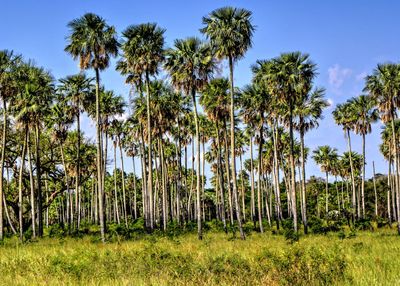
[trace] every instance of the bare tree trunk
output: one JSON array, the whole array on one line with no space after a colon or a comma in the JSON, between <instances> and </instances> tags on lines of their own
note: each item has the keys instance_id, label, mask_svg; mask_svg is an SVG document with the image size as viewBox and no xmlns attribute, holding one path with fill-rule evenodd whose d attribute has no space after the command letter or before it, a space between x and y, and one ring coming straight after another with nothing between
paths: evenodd
<instances>
[{"instance_id":1,"label":"bare tree trunk","mask_svg":"<svg viewBox=\"0 0 400 286\"><path fill-rule=\"evenodd\" d=\"M375 206L375 217L378 217L378 203L377 192L376 185L375 170L375 166L374 161L372 162L373 168L373 182L374 190Z\"/></svg>"},{"instance_id":2,"label":"bare tree trunk","mask_svg":"<svg viewBox=\"0 0 400 286\"><path fill-rule=\"evenodd\" d=\"M348 129L346 129L348 147L349 151L350 166L351 172L352 193L352 201L353 217L353 221L354 219L356 208L356 190L355 183L354 170L352 158L352 150L351 145L350 130Z\"/></svg>"},{"instance_id":3,"label":"bare tree trunk","mask_svg":"<svg viewBox=\"0 0 400 286\"><path fill-rule=\"evenodd\" d=\"M301 184L301 194L302 194L301 198L302 212L303 216L302 218L304 229L304 233L306 234L308 233L307 214L306 193L307 195L306 188L306 183L305 162L304 133L302 130L300 133L300 140L301 146L300 144L301 150L301 179L302 177Z\"/></svg>"},{"instance_id":4,"label":"bare tree trunk","mask_svg":"<svg viewBox=\"0 0 400 286\"><path fill-rule=\"evenodd\" d=\"M200 135L198 117L196 100L195 95L195 90L192 90L192 99L194 107L195 126L196 128L196 167L197 165L196 170L197 174L196 179L196 185L197 213L198 236L199 240L203 239L202 238L202 229L201 204L200 183Z\"/></svg>"},{"instance_id":5,"label":"bare tree trunk","mask_svg":"<svg viewBox=\"0 0 400 286\"><path fill-rule=\"evenodd\" d=\"M121 139L118 135L118 142L120 153L120 157L122 173L122 187L123 203L123 207L125 222L125 227L128 228L128 222L127 209L126 196L125 179L124 166L124 162L122 144Z\"/></svg>"},{"instance_id":6,"label":"bare tree trunk","mask_svg":"<svg viewBox=\"0 0 400 286\"><path fill-rule=\"evenodd\" d=\"M32 229L32 234L33 238L36 238L36 228L35 209L35 198L34 181L32 167L31 156L29 142L29 132L28 134L28 142L27 146L28 166L30 183L30 191L31 209Z\"/></svg>"},{"instance_id":7,"label":"bare tree trunk","mask_svg":"<svg viewBox=\"0 0 400 286\"><path fill-rule=\"evenodd\" d=\"M148 182L147 193L149 205L149 224L148 226L152 231L154 227L153 199L153 187L152 164L152 144L151 127L150 104L150 83L149 74L147 70L146 72L146 98L147 120L147 134L148 156Z\"/></svg>"},{"instance_id":8,"label":"bare tree trunk","mask_svg":"<svg viewBox=\"0 0 400 286\"><path fill-rule=\"evenodd\" d=\"M233 60L231 56L229 57L230 79L230 100L231 98L230 107L230 120L231 124L230 128L231 138L231 144L232 174L232 188L233 198L235 206L238 225L242 241L245 239L245 235L243 231L240 210L240 206L238 202L236 175L236 170L235 147L235 129L234 98L234 94L233 71ZM400 225L399 228L400 231Z\"/></svg>"},{"instance_id":9,"label":"bare tree trunk","mask_svg":"<svg viewBox=\"0 0 400 286\"><path fill-rule=\"evenodd\" d=\"M363 151L362 158L362 168L363 168L362 172L362 176L361 193L361 198L362 214L362 218L365 218L365 197L364 193L365 187L365 134L362 134L362 153Z\"/></svg>"},{"instance_id":10,"label":"bare tree trunk","mask_svg":"<svg viewBox=\"0 0 400 286\"><path fill-rule=\"evenodd\" d=\"M117 187L117 173L116 154L116 143L115 141L113 145L114 149L114 211L114 215L117 223L120 224L120 219L118 202Z\"/></svg>"},{"instance_id":11,"label":"bare tree trunk","mask_svg":"<svg viewBox=\"0 0 400 286\"><path fill-rule=\"evenodd\" d=\"M254 180L254 173L253 154L253 138L254 137L250 136L250 169L251 187L251 216L253 221L254 227L256 223L256 217L255 212L256 214L255 207L255 199Z\"/></svg>"},{"instance_id":12,"label":"bare tree trunk","mask_svg":"<svg viewBox=\"0 0 400 286\"><path fill-rule=\"evenodd\" d=\"M7 107L5 98L3 96L3 120L2 141L1 155L0 162L0 240L3 240L4 234L3 229L4 231L4 227L3 223L4 221L3 214L3 204L1 200L3 200L4 195L3 188L3 182L4 168L6 147L7 127ZM7 212L6 208L5 209Z\"/></svg>"},{"instance_id":13,"label":"bare tree trunk","mask_svg":"<svg viewBox=\"0 0 400 286\"><path fill-rule=\"evenodd\" d=\"M258 172L257 191L257 205L258 211L257 209L258 215L259 229L262 234L264 231L262 221L262 215L261 210L262 212L261 193L261 187L262 167L262 158L263 138L263 128L261 124L259 131L259 137L260 137L259 141L258 160Z\"/></svg>"},{"instance_id":14,"label":"bare tree trunk","mask_svg":"<svg viewBox=\"0 0 400 286\"><path fill-rule=\"evenodd\" d=\"M25 132L24 139L23 147L22 151L20 168L19 173L19 188L18 186L19 192L18 206L19 210L19 236L21 243L23 240L23 195L22 191L23 185L22 186L23 176L23 171L25 163L25 157L27 145L28 135L28 128L29 127L25 126L24 131Z\"/></svg>"},{"instance_id":15,"label":"bare tree trunk","mask_svg":"<svg viewBox=\"0 0 400 286\"><path fill-rule=\"evenodd\" d=\"M104 207L105 206L104 201L103 177L102 151L101 142L102 141L101 134L102 122L101 124L100 103L100 80L99 69L95 69L96 75L96 127L97 149L97 177L99 205L98 207L100 224L101 240L102 238L103 243L105 242L106 224L105 220Z\"/></svg>"}]
</instances>

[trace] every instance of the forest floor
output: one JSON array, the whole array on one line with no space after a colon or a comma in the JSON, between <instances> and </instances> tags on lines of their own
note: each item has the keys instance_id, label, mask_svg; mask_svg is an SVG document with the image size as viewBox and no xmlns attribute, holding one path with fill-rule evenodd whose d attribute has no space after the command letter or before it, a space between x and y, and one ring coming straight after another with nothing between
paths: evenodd
<instances>
[{"instance_id":1,"label":"forest floor","mask_svg":"<svg viewBox=\"0 0 400 286\"><path fill-rule=\"evenodd\" d=\"M249 234L244 242L230 234L209 232L205 234L202 241L198 241L196 234L191 233L178 236L163 237L154 235L149 235L133 240L126 241L118 238L111 242L103 244L91 235L87 235L80 238L45 238L20 244L16 238L9 238L0 247L0 285L7 285L400 285L400 240L394 228L343 234L334 233L302 236L298 242L288 242L283 235L253 233Z\"/></svg>"}]
</instances>

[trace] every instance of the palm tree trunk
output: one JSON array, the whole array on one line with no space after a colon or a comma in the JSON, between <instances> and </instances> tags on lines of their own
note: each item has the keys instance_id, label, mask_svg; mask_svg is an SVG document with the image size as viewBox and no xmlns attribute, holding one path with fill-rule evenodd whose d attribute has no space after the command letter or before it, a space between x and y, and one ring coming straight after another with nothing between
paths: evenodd
<instances>
[{"instance_id":1,"label":"palm tree trunk","mask_svg":"<svg viewBox=\"0 0 400 286\"><path fill-rule=\"evenodd\" d=\"M37 194L38 214L37 216L38 220L38 236L41 237L43 236L43 210L41 180L41 170L40 149L40 138L39 123L35 123L36 133L36 146L35 152L36 162L37 190Z\"/></svg>"},{"instance_id":2,"label":"palm tree trunk","mask_svg":"<svg viewBox=\"0 0 400 286\"><path fill-rule=\"evenodd\" d=\"M352 192L352 201L353 217L353 221L354 219L356 208L356 190L355 183L354 170L352 158L352 152L351 143L350 130L348 129L346 129L347 134L347 138L349 153L350 164L351 174Z\"/></svg>"},{"instance_id":3,"label":"palm tree trunk","mask_svg":"<svg viewBox=\"0 0 400 286\"><path fill-rule=\"evenodd\" d=\"M80 181L80 147L81 143L80 118L80 103L79 98L77 104L78 109L77 116L77 136L78 134L77 141L77 148L76 153L77 151L76 158L77 158L76 165L76 173L75 190L76 194L80 194L80 188L81 190ZM78 211L79 206L77 207L75 211L76 211L77 223L78 229L79 227L79 219L78 217L79 213L79 209Z\"/></svg>"},{"instance_id":4,"label":"palm tree trunk","mask_svg":"<svg viewBox=\"0 0 400 286\"><path fill-rule=\"evenodd\" d=\"M19 187L18 185L19 193L18 205L19 213L19 236L21 243L23 240L23 195L22 191L23 185L22 186L23 176L23 171L25 163L25 157L27 145L28 135L28 126L25 126L24 131L24 140L21 158L21 163L19 173Z\"/></svg>"},{"instance_id":5,"label":"palm tree trunk","mask_svg":"<svg viewBox=\"0 0 400 286\"><path fill-rule=\"evenodd\" d=\"M394 172L395 176L395 183L396 201L397 214L396 212L397 221L398 233L400 236L400 205L399 178L399 172L398 153L397 142L395 126L394 121L394 119L391 121L392 129L392 133L394 152L394 156L395 168Z\"/></svg>"},{"instance_id":6,"label":"palm tree trunk","mask_svg":"<svg viewBox=\"0 0 400 286\"><path fill-rule=\"evenodd\" d=\"M391 225L392 221L391 214L391 207L390 196L392 188L391 179L391 160L390 151L389 154L388 163L388 167L387 188L387 208L389 225Z\"/></svg>"},{"instance_id":7,"label":"palm tree trunk","mask_svg":"<svg viewBox=\"0 0 400 286\"><path fill-rule=\"evenodd\" d=\"M303 216L302 221L303 219L304 233L306 234L308 233L307 214L306 193L306 183L305 164L304 136L304 132L303 129L300 133L301 149L301 164L302 178L301 182L302 188L301 187L302 197L302 203L301 201L303 212Z\"/></svg>"},{"instance_id":8,"label":"palm tree trunk","mask_svg":"<svg viewBox=\"0 0 400 286\"><path fill-rule=\"evenodd\" d=\"M328 200L329 195L328 188L329 190L328 181L328 172L326 172L326 187L325 185L326 193L326 216L328 216L329 208L329 198Z\"/></svg>"},{"instance_id":9,"label":"palm tree trunk","mask_svg":"<svg viewBox=\"0 0 400 286\"><path fill-rule=\"evenodd\" d=\"M147 227L150 227L150 230L153 230L154 224L153 201L153 187L152 164L152 147L151 142L152 144L151 128L150 95L150 84L149 73L146 69L146 98L147 120L147 131L148 139L147 137L148 153L148 182L147 180L148 185L147 192L149 207L149 221Z\"/></svg>"},{"instance_id":10,"label":"palm tree trunk","mask_svg":"<svg viewBox=\"0 0 400 286\"><path fill-rule=\"evenodd\" d=\"M279 223L282 218L282 213L280 196L279 175L279 169L278 152L277 147L278 133L277 124L275 121L273 124L272 136L273 144L273 151L274 155L273 162L274 187L275 196L276 212L276 217L277 229L279 229Z\"/></svg>"},{"instance_id":11,"label":"palm tree trunk","mask_svg":"<svg viewBox=\"0 0 400 286\"><path fill-rule=\"evenodd\" d=\"M243 240L245 239L245 235L243 230L242 225L240 210L240 206L238 202L236 175L236 169L235 146L235 124L234 103L235 105L234 98L234 93L233 70L233 60L232 56L229 56L230 81L230 119L231 127L230 125L231 144L232 174L232 186L233 198L235 206L237 219L241 238ZM400 231L400 225L399 228Z\"/></svg>"},{"instance_id":12,"label":"palm tree trunk","mask_svg":"<svg viewBox=\"0 0 400 286\"><path fill-rule=\"evenodd\" d=\"M128 220L127 211L126 194L125 183L124 164L123 151L122 146L121 139L118 135L118 142L120 154L121 167L122 171L122 187L123 203L123 207L125 222L125 226L128 227Z\"/></svg>"},{"instance_id":13,"label":"palm tree trunk","mask_svg":"<svg viewBox=\"0 0 400 286\"><path fill-rule=\"evenodd\" d=\"M104 201L103 176L102 178L103 169L102 150L101 143L102 139L101 137L101 133L100 110L100 78L99 69L97 68L95 69L96 75L96 126L97 148L97 173L98 195L99 206L98 206L100 225L101 238L104 244L105 240L106 222L105 222L104 207L105 206Z\"/></svg>"},{"instance_id":14,"label":"palm tree trunk","mask_svg":"<svg viewBox=\"0 0 400 286\"><path fill-rule=\"evenodd\" d=\"M220 198L221 204L221 217L224 227L225 232L227 233L226 216L225 202L224 187L224 177L222 163L221 147L221 143L219 133L219 128L217 120L216 122L216 126L217 142L218 152L217 157L218 155L217 161L218 159L217 165L219 176L218 174L220 185L220 194L221 200Z\"/></svg>"},{"instance_id":15,"label":"palm tree trunk","mask_svg":"<svg viewBox=\"0 0 400 286\"><path fill-rule=\"evenodd\" d=\"M297 223L297 215L296 196L296 192L295 171L294 152L294 148L293 127L293 107L291 103L289 106L289 120L290 142L290 153L291 185L291 202L293 219L293 223L295 232L299 231L298 230Z\"/></svg>"},{"instance_id":16,"label":"palm tree trunk","mask_svg":"<svg viewBox=\"0 0 400 286\"><path fill-rule=\"evenodd\" d=\"M250 168L251 186L251 216L253 221L254 227L256 223L255 208L255 200L254 181L254 173L253 154L253 138L254 137L250 136Z\"/></svg>"},{"instance_id":17,"label":"palm tree trunk","mask_svg":"<svg viewBox=\"0 0 400 286\"><path fill-rule=\"evenodd\" d=\"M233 226L234 222L233 210L232 195L231 180L230 176L229 159L229 155L227 139L226 125L224 121L224 142L225 148L224 152L225 158L225 164L227 180L228 190L228 196L229 214L231 226Z\"/></svg>"},{"instance_id":18,"label":"palm tree trunk","mask_svg":"<svg viewBox=\"0 0 400 286\"><path fill-rule=\"evenodd\" d=\"M264 232L263 228L262 219L262 213L261 192L261 177L263 172L262 171L262 158L263 138L263 128L262 123L259 130L259 134L260 138L259 140L258 159L258 169L257 190L257 209L258 215L259 229L262 234Z\"/></svg>"},{"instance_id":19,"label":"palm tree trunk","mask_svg":"<svg viewBox=\"0 0 400 286\"><path fill-rule=\"evenodd\" d=\"M35 209L35 198L34 181L32 168L31 155L29 143L29 132L28 135L28 142L27 146L28 166L30 183L30 191L31 209L32 229L32 235L34 239L36 236L36 228Z\"/></svg>"},{"instance_id":20,"label":"palm tree trunk","mask_svg":"<svg viewBox=\"0 0 400 286\"><path fill-rule=\"evenodd\" d=\"M120 219L118 202L117 187L117 172L116 153L116 143L115 141L113 145L114 149L114 221L115 219L118 225L120 224Z\"/></svg>"},{"instance_id":21,"label":"palm tree trunk","mask_svg":"<svg viewBox=\"0 0 400 286\"><path fill-rule=\"evenodd\" d=\"M202 241L202 227L201 206L200 185L200 136L199 127L198 116L196 100L195 95L195 90L192 90L192 99L194 107L195 126L196 130L196 161L197 165L196 170L197 174L196 179L197 209L197 215L198 235L198 239Z\"/></svg>"},{"instance_id":22,"label":"palm tree trunk","mask_svg":"<svg viewBox=\"0 0 400 286\"><path fill-rule=\"evenodd\" d=\"M374 191L375 207L375 216L377 219L378 215L378 203L377 192L376 185L375 170L375 166L374 161L372 162L373 168L373 181Z\"/></svg>"},{"instance_id":23,"label":"palm tree trunk","mask_svg":"<svg viewBox=\"0 0 400 286\"><path fill-rule=\"evenodd\" d=\"M3 216L3 204L1 200L3 200L3 182L5 154L7 131L7 110L6 101L4 97L3 98L3 121L2 140L0 168L0 240L3 240L4 233L3 232L4 227L3 222L4 221Z\"/></svg>"},{"instance_id":24,"label":"palm tree trunk","mask_svg":"<svg viewBox=\"0 0 400 286\"><path fill-rule=\"evenodd\" d=\"M362 218L366 217L365 216L365 197L364 193L365 187L365 134L362 134L362 153L363 151L362 158L362 169L363 167L362 173L362 177L361 194L361 198L362 214Z\"/></svg>"}]
</instances>

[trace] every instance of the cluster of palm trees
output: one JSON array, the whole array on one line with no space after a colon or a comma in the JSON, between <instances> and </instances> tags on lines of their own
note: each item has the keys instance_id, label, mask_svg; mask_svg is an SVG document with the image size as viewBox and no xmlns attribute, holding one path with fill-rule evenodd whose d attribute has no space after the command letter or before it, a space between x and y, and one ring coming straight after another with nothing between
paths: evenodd
<instances>
[{"instance_id":1,"label":"cluster of palm trees","mask_svg":"<svg viewBox=\"0 0 400 286\"><path fill-rule=\"evenodd\" d=\"M213 11L203 18L203 26L200 30L205 36L205 41L195 37L175 40L171 48L165 48L164 29L153 23L131 25L124 30L120 40L115 29L99 16L89 13L70 22L65 51L79 62L80 72L57 81L45 70L9 51L0 51L0 95L3 111L0 182L0 240L6 227L23 238L29 228L34 235L43 236L43 224L59 223L68 225L68 230L78 229L83 221L100 224L101 238L105 241L108 222L123 223L128 228L133 221L143 218L145 228L150 232L159 226L164 231L173 220L181 226L191 221L197 222L198 236L202 240L203 221L214 218L222 222L225 231L231 226L239 230L241 238L245 238L242 224L250 220L261 233L266 225L279 227L284 219L291 219L297 233L300 221L306 234L308 229L308 186L305 167L309 151L304 142L306 133L318 126L328 102L324 97L325 90L314 85L318 67L307 55L299 52L285 53L275 58L257 61L252 67L252 82L239 90L234 84L234 67L252 45L253 27L250 10L225 7ZM329 212L329 174L342 177L342 196L336 186L338 211L349 210L355 219L366 218L365 187L365 138L379 117L387 124L382 134L382 152L389 163L387 202L389 222L393 218L399 220L399 163L397 132L400 128L396 120L400 74L397 64L380 65L366 80L366 94L337 106L333 113L336 123L342 126L350 149L340 157L336 149L324 145L313 151L313 157L326 175L326 214ZM101 72L110 67L112 57L119 57L115 68L132 88L129 102L101 85ZM96 128L95 143L85 137L81 129L81 117L84 112L94 121ZM352 151L350 130L363 137L362 156ZM224 59L229 63L228 78L216 76ZM206 190L205 162L210 165L212 190ZM343 193L343 181L351 183L352 195L345 200ZM133 172L127 174L123 165L127 157L132 157ZM108 173L109 149L113 150L113 173ZM375 216L378 216L378 199L375 190ZM94 78L87 77L84 70L94 70ZM158 78L160 71L168 75L168 81ZM136 174L136 158L142 173ZM128 106L130 111L128 118L123 117ZM18 189L18 198L12 193Z\"/></svg>"}]
</instances>

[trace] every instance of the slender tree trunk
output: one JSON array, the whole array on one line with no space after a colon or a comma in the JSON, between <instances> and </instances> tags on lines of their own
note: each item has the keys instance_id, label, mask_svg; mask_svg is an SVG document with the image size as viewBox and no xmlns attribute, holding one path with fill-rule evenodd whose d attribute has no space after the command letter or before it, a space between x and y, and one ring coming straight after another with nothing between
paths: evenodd
<instances>
[{"instance_id":1,"label":"slender tree trunk","mask_svg":"<svg viewBox=\"0 0 400 286\"><path fill-rule=\"evenodd\" d=\"M303 129L300 133L301 149L301 173L302 171L301 178L302 178L301 183L302 187L301 188L302 196L302 201L301 201L303 212L303 217L302 217L304 229L304 233L306 234L308 233L307 214L306 193L306 185L305 156L304 137L304 133Z\"/></svg>"},{"instance_id":2,"label":"slender tree trunk","mask_svg":"<svg viewBox=\"0 0 400 286\"><path fill-rule=\"evenodd\" d=\"M329 198L328 200L329 194L329 190L328 192L329 188L328 177L328 172L326 172L326 187L325 185L326 189L326 216L328 216L329 208Z\"/></svg>"},{"instance_id":3,"label":"slender tree trunk","mask_svg":"<svg viewBox=\"0 0 400 286\"><path fill-rule=\"evenodd\" d=\"M389 153L388 168L388 178L387 182L388 186L387 191L387 206L388 218L389 224L390 226L392 222L391 213L391 207L390 196L392 188L391 179L391 157Z\"/></svg>"},{"instance_id":4,"label":"slender tree trunk","mask_svg":"<svg viewBox=\"0 0 400 286\"><path fill-rule=\"evenodd\" d=\"M36 227L35 208L35 194L34 181L32 167L31 156L29 140L29 132L28 134L28 142L27 146L28 166L29 173L30 187L30 191L31 209L32 229L32 234L33 238L36 238Z\"/></svg>"},{"instance_id":5,"label":"slender tree trunk","mask_svg":"<svg viewBox=\"0 0 400 286\"><path fill-rule=\"evenodd\" d=\"M77 133L78 137L77 137L76 164L76 177L75 184L76 202L78 206L77 208L76 206L75 212L77 227L79 230L79 208L78 197L80 193L81 186L80 185L80 149L81 141L80 120L80 103L79 98L77 104L78 109L77 116Z\"/></svg>"},{"instance_id":6,"label":"slender tree trunk","mask_svg":"<svg viewBox=\"0 0 400 286\"><path fill-rule=\"evenodd\" d=\"M96 76L96 126L97 148L97 176L98 192L98 196L99 206L98 206L100 226L101 238L104 244L105 240L106 226L104 210L105 205L104 202L104 194L102 173L103 171L102 151L101 142L102 141L101 134L102 123L100 122L101 118L100 109L100 78L99 69L95 68Z\"/></svg>"},{"instance_id":7,"label":"slender tree trunk","mask_svg":"<svg viewBox=\"0 0 400 286\"><path fill-rule=\"evenodd\" d=\"M234 108L235 103L234 100L234 93L233 70L233 60L232 56L229 56L230 81L230 100L231 98L230 107L230 120L231 125L230 127L231 139L231 143L232 173L232 186L233 198L235 206L237 219L241 238L243 241L245 238L245 234L243 230L242 225L240 210L240 206L238 202L237 188L236 175L236 170L235 147L235 122L234 117L235 119ZM400 231L400 225L399 228Z\"/></svg>"},{"instance_id":8,"label":"slender tree trunk","mask_svg":"<svg viewBox=\"0 0 400 286\"><path fill-rule=\"evenodd\" d=\"M149 206L149 223L148 228L149 226L151 230L153 230L154 224L153 201L153 187L152 164L152 147L151 145L152 141L151 130L151 123L150 100L150 83L149 74L147 70L146 72L146 98L147 120L147 135L148 155L148 179L147 183L148 183L147 191Z\"/></svg>"},{"instance_id":9,"label":"slender tree trunk","mask_svg":"<svg viewBox=\"0 0 400 286\"><path fill-rule=\"evenodd\" d=\"M198 237L200 241L202 238L202 229L201 204L200 183L200 137L199 126L197 108L196 100L195 95L195 90L192 90L192 99L194 107L195 126L196 130L196 170L197 174L196 179L196 183L197 205L197 217L198 233Z\"/></svg>"},{"instance_id":10,"label":"slender tree trunk","mask_svg":"<svg viewBox=\"0 0 400 286\"><path fill-rule=\"evenodd\" d=\"M224 123L224 140L225 148L224 152L225 158L225 164L227 180L228 190L228 200L229 212L230 222L233 227L234 222L233 207L232 196L231 179L230 174L231 174L229 166L229 150L227 141L226 126L225 121Z\"/></svg>"},{"instance_id":11,"label":"slender tree trunk","mask_svg":"<svg viewBox=\"0 0 400 286\"><path fill-rule=\"evenodd\" d=\"M352 201L353 217L353 221L354 219L356 208L356 190L355 183L354 170L352 158L352 150L351 143L350 130L348 129L346 129L347 134L347 138L349 153L350 164L351 174L352 192Z\"/></svg>"},{"instance_id":12,"label":"slender tree trunk","mask_svg":"<svg viewBox=\"0 0 400 286\"><path fill-rule=\"evenodd\" d=\"M114 210L115 208L114 214L114 218L119 225L120 223L120 219L118 202L117 187L117 172L116 153L116 143L115 141L113 145L114 149Z\"/></svg>"},{"instance_id":13,"label":"slender tree trunk","mask_svg":"<svg viewBox=\"0 0 400 286\"><path fill-rule=\"evenodd\" d=\"M41 170L40 149L40 137L39 124L37 123L35 124L36 132L36 148L35 152L36 160L36 171L37 181L36 179L37 186L37 190L38 212L38 216L37 214L38 222L38 236L41 237L43 236L43 201L42 197L41 178Z\"/></svg>"},{"instance_id":14,"label":"slender tree trunk","mask_svg":"<svg viewBox=\"0 0 400 286\"><path fill-rule=\"evenodd\" d=\"M375 207L375 216L377 219L378 215L378 203L377 192L376 185L375 170L375 166L374 161L372 162L373 168L373 181L374 191Z\"/></svg>"},{"instance_id":15,"label":"slender tree trunk","mask_svg":"<svg viewBox=\"0 0 400 286\"><path fill-rule=\"evenodd\" d=\"M18 206L19 210L19 236L21 243L23 240L23 194L22 190L23 186L23 171L25 163L25 158L27 145L28 135L28 126L25 126L24 130L25 134L24 136L24 140L21 158L21 163L19 173L19 188L18 186L19 192Z\"/></svg>"},{"instance_id":16,"label":"slender tree trunk","mask_svg":"<svg viewBox=\"0 0 400 286\"><path fill-rule=\"evenodd\" d=\"M253 221L254 227L256 223L255 206L255 199L254 180L254 175L253 148L253 138L254 137L250 136L250 169L251 187L251 216Z\"/></svg>"},{"instance_id":17,"label":"slender tree trunk","mask_svg":"<svg viewBox=\"0 0 400 286\"><path fill-rule=\"evenodd\" d=\"M396 201L396 205L397 211L396 215L397 221L398 234L400 235L400 206L399 179L399 171L398 154L398 150L396 132L395 128L394 119L391 122L392 128L392 132L394 155L395 168L394 172L395 176L395 183ZM393 119L396 116L392 116Z\"/></svg>"},{"instance_id":18,"label":"slender tree trunk","mask_svg":"<svg viewBox=\"0 0 400 286\"><path fill-rule=\"evenodd\" d=\"M121 139L118 135L118 142L120 153L120 157L122 173L122 187L123 203L123 207L125 222L125 226L128 227L127 205L126 200L126 193L125 182L124 163L123 152Z\"/></svg>"},{"instance_id":19,"label":"slender tree trunk","mask_svg":"<svg viewBox=\"0 0 400 286\"><path fill-rule=\"evenodd\" d=\"M259 135L260 137L259 141L258 160L258 169L257 190L257 207L259 227L260 232L263 233L264 231L262 221L262 213L261 192L261 187L262 167L262 158L263 138L263 128L262 123L259 130Z\"/></svg>"},{"instance_id":20,"label":"slender tree trunk","mask_svg":"<svg viewBox=\"0 0 400 286\"><path fill-rule=\"evenodd\" d=\"M4 222L3 213L3 204L1 200L3 200L4 195L3 194L3 183L4 167L5 159L7 130L7 107L5 98L3 96L3 121L2 140L1 155L0 162L0 240L3 240L4 235L3 231L4 227L3 222ZM7 212L6 208L5 209Z\"/></svg>"},{"instance_id":21,"label":"slender tree trunk","mask_svg":"<svg viewBox=\"0 0 400 286\"><path fill-rule=\"evenodd\" d=\"M219 173L220 190L220 194L221 200L220 198L221 204L221 217L224 227L225 232L227 233L226 216L225 202L224 187L224 177L222 163L222 157L221 152L222 152L221 148L221 143L220 139L219 132L218 122L216 122L216 129L217 139L218 155L217 153L218 159L218 164L217 162Z\"/></svg>"},{"instance_id":22,"label":"slender tree trunk","mask_svg":"<svg viewBox=\"0 0 400 286\"><path fill-rule=\"evenodd\" d=\"M296 192L295 171L294 152L294 148L293 127L293 108L292 103L290 103L289 108L289 119L290 147L290 158L291 180L291 203L293 218L293 223L295 232L299 231L298 230L297 221L297 215L296 196Z\"/></svg>"},{"instance_id":23,"label":"slender tree trunk","mask_svg":"<svg viewBox=\"0 0 400 286\"><path fill-rule=\"evenodd\" d=\"M365 134L362 134L362 153L363 151L362 158L362 169L363 167L362 174L362 179L361 192L361 196L362 214L362 218L365 218L365 197L364 193L365 187L365 150Z\"/></svg>"}]
</instances>

